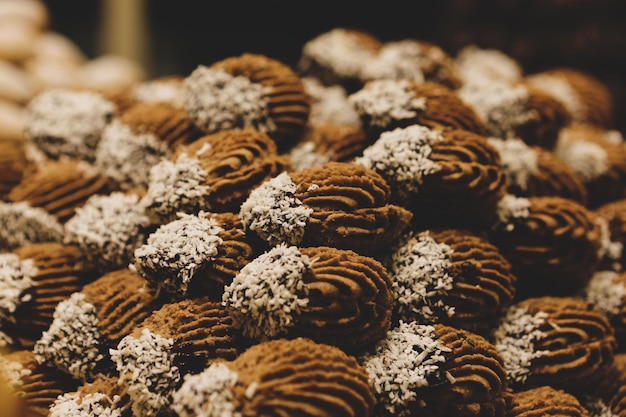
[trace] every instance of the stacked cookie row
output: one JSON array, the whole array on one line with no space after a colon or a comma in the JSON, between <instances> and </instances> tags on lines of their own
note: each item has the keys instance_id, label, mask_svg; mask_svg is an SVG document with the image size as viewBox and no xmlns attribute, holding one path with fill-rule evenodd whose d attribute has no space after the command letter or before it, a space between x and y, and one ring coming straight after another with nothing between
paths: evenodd
<instances>
[{"instance_id":1,"label":"stacked cookie row","mask_svg":"<svg viewBox=\"0 0 626 417\"><path fill-rule=\"evenodd\" d=\"M620 132L612 129L613 107L610 91L594 77L571 68L551 69L539 74L524 74L521 65L499 51L469 46L454 57L432 44L412 39L385 43L366 32L338 27L305 43L297 68L260 54L247 53L198 67L189 74L140 81L124 92L66 88L47 88L28 102L23 144L15 152L22 180L10 186L0 205L0 327L7 350L2 357L7 382L16 391L17 405L33 415L202 416L308 415L349 416L517 416L541 405L544 415L619 415L624 412L626 312L626 146Z\"/></svg>"}]
</instances>

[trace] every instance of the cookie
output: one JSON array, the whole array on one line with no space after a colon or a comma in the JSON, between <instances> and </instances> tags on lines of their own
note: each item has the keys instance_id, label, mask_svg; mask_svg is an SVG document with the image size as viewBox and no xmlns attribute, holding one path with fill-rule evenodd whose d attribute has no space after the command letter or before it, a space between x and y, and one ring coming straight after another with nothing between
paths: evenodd
<instances>
[{"instance_id":1,"label":"cookie","mask_svg":"<svg viewBox=\"0 0 626 417\"><path fill-rule=\"evenodd\" d=\"M560 416L585 417L589 415L586 409L575 396L561 389L556 389L548 385L544 385L515 392L511 394L511 403L507 415L512 417L553 416Z\"/></svg>"},{"instance_id":2,"label":"cookie","mask_svg":"<svg viewBox=\"0 0 626 417\"><path fill-rule=\"evenodd\" d=\"M62 417L70 415L82 416L87 415L113 415L121 417L132 417L131 402L128 392L123 385L118 384L118 377L111 377L99 376L94 381L81 383L74 391L65 392L57 397L54 402L50 405L49 410L48 417Z\"/></svg>"},{"instance_id":3,"label":"cookie","mask_svg":"<svg viewBox=\"0 0 626 417\"><path fill-rule=\"evenodd\" d=\"M592 211L597 215L599 220L605 231L605 237L608 242L605 246L609 249L603 253L601 268L610 270L621 271L626 268L626 198L605 203Z\"/></svg>"},{"instance_id":4,"label":"cookie","mask_svg":"<svg viewBox=\"0 0 626 417\"><path fill-rule=\"evenodd\" d=\"M288 337L307 337L317 342L336 346L346 351L355 352L372 345L384 336L391 324L391 315L394 301L391 289L391 280L384 266L377 260L351 251L322 246L302 248L280 244L259 256L243 267L231 283L225 287L222 301L233 318L235 327L240 328L245 336L255 341Z\"/></svg>"},{"instance_id":5,"label":"cookie","mask_svg":"<svg viewBox=\"0 0 626 417\"><path fill-rule=\"evenodd\" d=\"M280 243L305 246L329 246L350 250L367 255L380 253L407 228L412 216L411 212L400 206L390 203L391 190L384 178L375 171L350 162L330 162L323 165L289 173L284 172L254 188L238 212L245 230L255 234L273 246Z\"/></svg>"},{"instance_id":6,"label":"cookie","mask_svg":"<svg viewBox=\"0 0 626 417\"><path fill-rule=\"evenodd\" d=\"M3 140L0 139L0 170L3 174L0 180L0 200L6 200L6 197L13 187L20 183L29 164L26 153L23 141L7 139Z\"/></svg>"},{"instance_id":7,"label":"cookie","mask_svg":"<svg viewBox=\"0 0 626 417\"><path fill-rule=\"evenodd\" d=\"M493 341L499 354L504 358L504 365L511 387L518 390L546 385L577 395L587 392L607 376L614 359L616 343L613 329L605 315L596 309L589 303L576 297L561 296L563 297L542 296L529 298L512 305L493 332Z\"/></svg>"},{"instance_id":8,"label":"cookie","mask_svg":"<svg viewBox=\"0 0 626 417\"><path fill-rule=\"evenodd\" d=\"M461 47L454 57L456 71L461 79L463 85L488 84L495 82L513 83L521 81L525 74L521 63L500 49L479 47L477 44L472 44Z\"/></svg>"},{"instance_id":9,"label":"cookie","mask_svg":"<svg viewBox=\"0 0 626 417\"><path fill-rule=\"evenodd\" d=\"M201 129L207 133L214 133L225 130L250 128L265 133L275 141L280 149L288 149L300 136L309 116L310 110L310 98L304 89L300 76L285 63L261 54L246 53L215 62L209 66L200 65L184 79L183 106L189 117Z\"/></svg>"},{"instance_id":10,"label":"cookie","mask_svg":"<svg viewBox=\"0 0 626 417\"><path fill-rule=\"evenodd\" d=\"M38 207L33 207L27 202L22 201L16 203L0 201L0 250L5 251L10 251L19 248L20 246L32 243L49 242L62 242L64 238L64 226L59 222L58 218L49 213L45 209Z\"/></svg>"},{"instance_id":11,"label":"cookie","mask_svg":"<svg viewBox=\"0 0 626 417\"><path fill-rule=\"evenodd\" d=\"M251 417L267 412L287 415L372 416L374 409L374 392L368 381L366 372L353 356L349 356L338 348L303 338L290 340L280 339L260 343L252 346L231 362L216 362L199 374L186 376L182 385L173 395L172 409L179 417L191 417L199 415L217 415L221 413Z\"/></svg>"}]
</instances>

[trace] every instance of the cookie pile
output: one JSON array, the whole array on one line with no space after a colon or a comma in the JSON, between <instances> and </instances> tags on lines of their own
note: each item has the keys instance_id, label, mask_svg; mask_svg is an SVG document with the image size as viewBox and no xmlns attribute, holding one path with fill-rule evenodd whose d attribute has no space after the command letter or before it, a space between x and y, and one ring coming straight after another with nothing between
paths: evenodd
<instances>
[{"instance_id":1,"label":"cookie pile","mask_svg":"<svg viewBox=\"0 0 626 417\"><path fill-rule=\"evenodd\" d=\"M57 85L38 92L26 104L22 145L11 149L12 174L1 181L7 190L0 202L0 376L13 393L10 404L29 416L217 417L290 416L520 416L540 407L542 415L623 416L626 342L626 144L614 125L611 93L597 78L572 68L555 68L531 75L504 52L469 45L453 56L433 44L414 39L384 42L359 29L335 28L306 42L294 67L263 54L247 53L197 67L192 73L137 81L124 91Z\"/></svg>"}]
</instances>

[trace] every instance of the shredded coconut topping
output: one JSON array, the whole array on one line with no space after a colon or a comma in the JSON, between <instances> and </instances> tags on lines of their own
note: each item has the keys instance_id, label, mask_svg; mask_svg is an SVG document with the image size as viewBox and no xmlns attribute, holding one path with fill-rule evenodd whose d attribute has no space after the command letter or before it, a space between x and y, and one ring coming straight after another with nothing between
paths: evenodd
<instances>
[{"instance_id":1,"label":"shredded coconut topping","mask_svg":"<svg viewBox=\"0 0 626 417\"><path fill-rule=\"evenodd\" d=\"M225 287L222 299L222 303L229 311L233 319L233 326L241 328L244 335L254 339L264 340L278 335L294 325L297 318L308 305L308 289L303 280L304 275L308 272L312 261L300 252L297 247L284 244L279 244L244 266L229 285Z\"/></svg>"},{"instance_id":2,"label":"shredded coconut topping","mask_svg":"<svg viewBox=\"0 0 626 417\"><path fill-rule=\"evenodd\" d=\"M63 226L56 217L52 215L44 209L39 207L32 207L28 202L4 202L0 201L0 250L10 251L29 243L50 242L62 242L64 233Z\"/></svg>"},{"instance_id":3,"label":"shredded coconut topping","mask_svg":"<svg viewBox=\"0 0 626 417\"><path fill-rule=\"evenodd\" d=\"M512 58L501 51L496 49L482 49L475 45L468 45L460 50L455 59L455 63L459 74L465 84L481 84L499 81L513 82L522 78L523 74L521 66Z\"/></svg>"},{"instance_id":4,"label":"shredded coconut topping","mask_svg":"<svg viewBox=\"0 0 626 417\"><path fill-rule=\"evenodd\" d=\"M497 215L498 221L496 222L505 225L506 230L510 231L514 230L516 220L528 217L531 204L529 198L519 197L507 193L498 203L497 210ZM496 226L500 226L497 223Z\"/></svg>"},{"instance_id":5,"label":"shredded coconut topping","mask_svg":"<svg viewBox=\"0 0 626 417\"><path fill-rule=\"evenodd\" d=\"M31 259L21 259L16 255L12 253L0 253L0 327L3 321L12 321L12 315L21 304L30 300L29 296L23 293L34 285L33 277L35 277L38 271Z\"/></svg>"},{"instance_id":6,"label":"shredded coconut topping","mask_svg":"<svg viewBox=\"0 0 626 417\"><path fill-rule=\"evenodd\" d=\"M599 271L595 272L583 291L583 299L595 305L598 310L610 317L618 315L620 311L626 304L626 286L617 279L620 273L608 271Z\"/></svg>"},{"instance_id":7,"label":"shredded coconut topping","mask_svg":"<svg viewBox=\"0 0 626 417\"><path fill-rule=\"evenodd\" d=\"M369 379L382 406L392 415L402 417L411 416L410 405L415 403L425 405L426 398L420 397L419 389L435 384L445 383L450 381L441 370L440 366L446 362L446 353L452 350L436 339L433 326L401 321L397 327L388 331L386 337L377 344L373 352L365 354L360 360L369 375Z\"/></svg>"},{"instance_id":8,"label":"shredded coconut topping","mask_svg":"<svg viewBox=\"0 0 626 417\"><path fill-rule=\"evenodd\" d=\"M0 380L4 381L8 388L15 392L19 392L23 384L22 379L33 372L18 362L9 359L0 355Z\"/></svg>"},{"instance_id":9,"label":"shredded coconut topping","mask_svg":"<svg viewBox=\"0 0 626 417\"><path fill-rule=\"evenodd\" d=\"M57 88L44 91L31 100L27 107L24 135L35 142L50 157L57 158L63 155L90 161L94 160L94 152L102 131L111 118L115 110L115 105L98 93L86 91L76 91Z\"/></svg>"},{"instance_id":10,"label":"shredded coconut topping","mask_svg":"<svg viewBox=\"0 0 626 417\"><path fill-rule=\"evenodd\" d=\"M149 181L149 175L151 167L159 163L162 157L167 156L168 151L166 143L162 141L153 133L143 133L139 134L132 132L129 126L122 123L118 120L114 120L104 128L101 139L97 147L95 157L95 164L107 177L111 179L123 190L138 188L146 189Z\"/></svg>"},{"instance_id":11,"label":"shredded coconut topping","mask_svg":"<svg viewBox=\"0 0 626 417\"><path fill-rule=\"evenodd\" d=\"M239 215L245 230L251 230L255 232L263 239L274 245L281 243L296 245L300 243L304 236L306 224L313 209L303 206L302 202L294 196L297 187L287 172L283 172L275 177L266 181L251 191L248 197L241 205Z\"/></svg>"},{"instance_id":12,"label":"shredded coconut topping","mask_svg":"<svg viewBox=\"0 0 626 417\"><path fill-rule=\"evenodd\" d=\"M298 144L290 150L288 155L295 170L301 170L322 165L333 160L334 155L332 151L325 153L319 153L315 148L315 143L307 141Z\"/></svg>"},{"instance_id":13,"label":"shredded coconut topping","mask_svg":"<svg viewBox=\"0 0 626 417\"><path fill-rule=\"evenodd\" d=\"M161 226L149 236L146 243L134 251L134 266L141 275L165 289L169 294L187 294L188 284L199 270L205 267L217 257L219 247L223 241L219 235L223 230L214 219L205 218L202 211L198 216L179 213L179 219Z\"/></svg>"},{"instance_id":14,"label":"shredded coconut topping","mask_svg":"<svg viewBox=\"0 0 626 417\"><path fill-rule=\"evenodd\" d=\"M180 371L174 364L175 354L171 352L175 341L171 338L165 338L144 328L140 337L126 336L118 343L117 349L110 349L111 358L116 365L116 369L119 373L119 383L125 385L132 400L132 409L134 414L138 416L156 416L162 410L169 406L171 402L171 396L181 379Z\"/></svg>"},{"instance_id":15,"label":"shredded coconut topping","mask_svg":"<svg viewBox=\"0 0 626 417\"><path fill-rule=\"evenodd\" d=\"M579 95L569 82L557 75L542 73L537 73L526 78L526 81L531 85L545 92L563 104L574 121L584 121L587 116L586 110L581 100Z\"/></svg>"},{"instance_id":16,"label":"shredded coconut topping","mask_svg":"<svg viewBox=\"0 0 626 417\"><path fill-rule=\"evenodd\" d=\"M407 80L384 80L386 79L370 81L358 91L348 96L348 99L362 119L366 115L371 126L385 127L394 121L408 119L415 117L418 113L426 109L426 99L423 97L417 97L415 92L411 88L411 82Z\"/></svg>"},{"instance_id":17,"label":"shredded coconut topping","mask_svg":"<svg viewBox=\"0 0 626 417\"><path fill-rule=\"evenodd\" d=\"M318 125L327 123L357 127L361 127L361 121L358 114L348 100L348 95L346 89L340 85L325 86L319 81L312 77L303 77L302 80L305 91L311 96L312 100L310 115L308 121L313 125Z\"/></svg>"},{"instance_id":18,"label":"shredded coconut topping","mask_svg":"<svg viewBox=\"0 0 626 417\"><path fill-rule=\"evenodd\" d=\"M599 227L600 231L601 243L599 250L599 255L600 259L608 261L612 263L611 267L616 271L620 271L622 269L621 260L623 254L624 246L622 242L618 241L611 241L611 233L608 220L596 215L595 222Z\"/></svg>"},{"instance_id":19,"label":"shredded coconut topping","mask_svg":"<svg viewBox=\"0 0 626 417\"><path fill-rule=\"evenodd\" d=\"M355 163L376 171L383 176L386 180L396 191L401 201L408 201L418 193L424 177L438 171L442 168L435 162L429 159L431 153L437 142L443 139L440 133L420 125L412 125L405 128L397 128L391 131L383 132L375 142L364 150L361 156L354 159Z\"/></svg>"},{"instance_id":20,"label":"shredded coconut topping","mask_svg":"<svg viewBox=\"0 0 626 417\"><path fill-rule=\"evenodd\" d=\"M459 97L474 109L479 117L484 121L489 136L505 139L516 137L516 128L538 118L537 111L528 107L528 90L522 85L512 85L501 82L494 82L487 84L466 84L458 90Z\"/></svg>"},{"instance_id":21,"label":"shredded coconut topping","mask_svg":"<svg viewBox=\"0 0 626 417\"><path fill-rule=\"evenodd\" d=\"M184 81L183 106L185 110L197 126L208 133L237 128L251 128L269 134L276 131L277 126L270 116L267 97L272 88L253 82L245 76L234 76L222 70L217 70L200 64Z\"/></svg>"},{"instance_id":22,"label":"shredded coconut topping","mask_svg":"<svg viewBox=\"0 0 626 417\"><path fill-rule=\"evenodd\" d=\"M528 180L538 172L537 153L521 139L517 138L510 138L505 140L491 137L487 140L499 153L502 167L506 175L509 182L517 186L522 190L526 190L528 185Z\"/></svg>"},{"instance_id":23,"label":"shredded coconut topping","mask_svg":"<svg viewBox=\"0 0 626 417\"><path fill-rule=\"evenodd\" d=\"M396 307L401 319L408 321L415 320L419 322L433 323L443 316L451 317L454 313L454 307L445 304L443 299L452 288L454 279L448 272L452 266L451 257L453 251L451 247L443 243L438 243L426 231L411 236L395 248L388 260L388 268L393 280L392 288L396 299Z\"/></svg>"},{"instance_id":24,"label":"shredded coconut topping","mask_svg":"<svg viewBox=\"0 0 626 417\"><path fill-rule=\"evenodd\" d=\"M542 340L548 335L539 329L545 323L548 316L545 312L538 312L532 315L525 308L511 307L502 319L500 323L494 331L494 344L504 361L504 367L509 379L517 383L524 383L531 372L532 361L548 353L548 350L535 350L535 342Z\"/></svg>"},{"instance_id":25,"label":"shredded coconut topping","mask_svg":"<svg viewBox=\"0 0 626 417\"><path fill-rule=\"evenodd\" d=\"M97 326L98 322L95 306L85 300L85 295L79 292L75 292L67 299L58 303L53 316L53 321L48 330L44 331L41 338L35 343L34 350L37 361L41 364L46 363L56 367L77 379L85 381L94 378L97 364L105 357L99 350L100 340L100 334Z\"/></svg>"},{"instance_id":26,"label":"shredded coconut topping","mask_svg":"<svg viewBox=\"0 0 626 417\"><path fill-rule=\"evenodd\" d=\"M411 40L389 42L385 43L372 61L368 65L363 68L363 76L366 80L383 79L404 79L422 84L425 80L422 69L428 62L424 49L417 43Z\"/></svg>"},{"instance_id":27,"label":"shredded coconut topping","mask_svg":"<svg viewBox=\"0 0 626 417\"><path fill-rule=\"evenodd\" d=\"M138 203L139 197L133 194L125 194L121 192L114 192L108 195L92 195L83 206L76 209L76 213L65 225L65 243L74 244L82 249L95 264L107 270L127 265L132 258L133 252L143 241L145 236L142 229L148 226L149 220L143 209Z\"/></svg>"},{"instance_id":28,"label":"shredded coconut topping","mask_svg":"<svg viewBox=\"0 0 626 417\"><path fill-rule=\"evenodd\" d=\"M609 129L604 131L601 134L602 140L603 140L608 144L618 145L626 143L623 134L618 130L613 129Z\"/></svg>"},{"instance_id":29,"label":"shredded coconut topping","mask_svg":"<svg viewBox=\"0 0 626 417\"><path fill-rule=\"evenodd\" d=\"M196 155L190 156L186 153L181 153L174 162L164 159L152 167L149 174L149 183L147 191L142 201L151 217L155 217L156 222L165 223L175 219L178 212L193 213L209 209L205 196L209 193L209 186L204 184L209 173L202 168Z\"/></svg>"},{"instance_id":30,"label":"shredded coconut topping","mask_svg":"<svg viewBox=\"0 0 626 417\"><path fill-rule=\"evenodd\" d=\"M99 392L87 394L81 397L80 393L76 392L69 392L58 397L50 407L48 417L65 417L69 416L76 417L122 417L122 410L116 405L120 398L112 399L105 394Z\"/></svg>"},{"instance_id":31,"label":"shredded coconut topping","mask_svg":"<svg viewBox=\"0 0 626 417\"><path fill-rule=\"evenodd\" d=\"M179 417L243 417L242 413L236 410L236 406L234 402L234 394L232 390L238 379L238 374L234 371L230 370L226 364L217 361L199 374L193 375L189 374L185 376L183 384L173 395L171 409L175 411Z\"/></svg>"},{"instance_id":32,"label":"shredded coconut topping","mask_svg":"<svg viewBox=\"0 0 626 417\"><path fill-rule=\"evenodd\" d=\"M177 107L182 108L182 102L183 90L182 83L178 83L170 80L162 80L156 79L154 80L147 80L139 83L133 87L131 93L134 99L140 102L149 103L157 103L164 102L172 104Z\"/></svg>"},{"instance_id":33,"label":"shredded coconut topping","mask_svg":"<svg viewBox=\"0 0 626 417\"><path fill-rule=\"evenodd\" d=\"M298 65L305 73L312 60L322 67L330 69L338 76L345 78L361 78L361 72L363 68L367 67L375 56L375 52L364 47L360 42L359 38L353 35L348 31L342 28L336 28L321 34L305 43L302 50L302 57Z\"/></svg>"},{"instance_id":34,"label":"shredded coconut topping","mask_svg":"<svg viewBox=\"0 0 626 417\"><path fill-rule=\"evenodd\" d=\"M599 145L595 143L585 140L572 139L568 132L561 132L554 151L555 155L562 160L575 171L584 183L588 183L600 177L608 172L610 167L606 150Z\"/></svg>"}]
</instances>

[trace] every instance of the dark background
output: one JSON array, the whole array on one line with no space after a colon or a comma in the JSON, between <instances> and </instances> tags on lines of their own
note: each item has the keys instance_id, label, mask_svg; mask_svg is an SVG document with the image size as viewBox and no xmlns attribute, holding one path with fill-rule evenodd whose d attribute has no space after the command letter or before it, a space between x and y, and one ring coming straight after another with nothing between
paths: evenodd
<instances>
[{"instance_id":1,"label":"dark background","mask_svg":"<svg viewBox=\"0 0 626 417\"><path fill-rule=\"evenodd\" d=\"M257 2L180 0L176 1L144 0L148 45L146 69L150 77L175 74L186 75L199 65L247 52L261 53L295 66L304 42L335 27L350 27L367 31L382 41L410 38L434 42L453 56L464 45L475 44L484 48L497 48L515 59L530 73L557 66L567 66L588 72L609 86L615 98L616 110L615 128L626 132L626 0L460 0L385 2ZM91 58L105 52L99 48L98 31L101 26L101 6L103 1L67 0L45 0L49 9L51 29L67 35Z\"/></svg>"}]
</instances>

